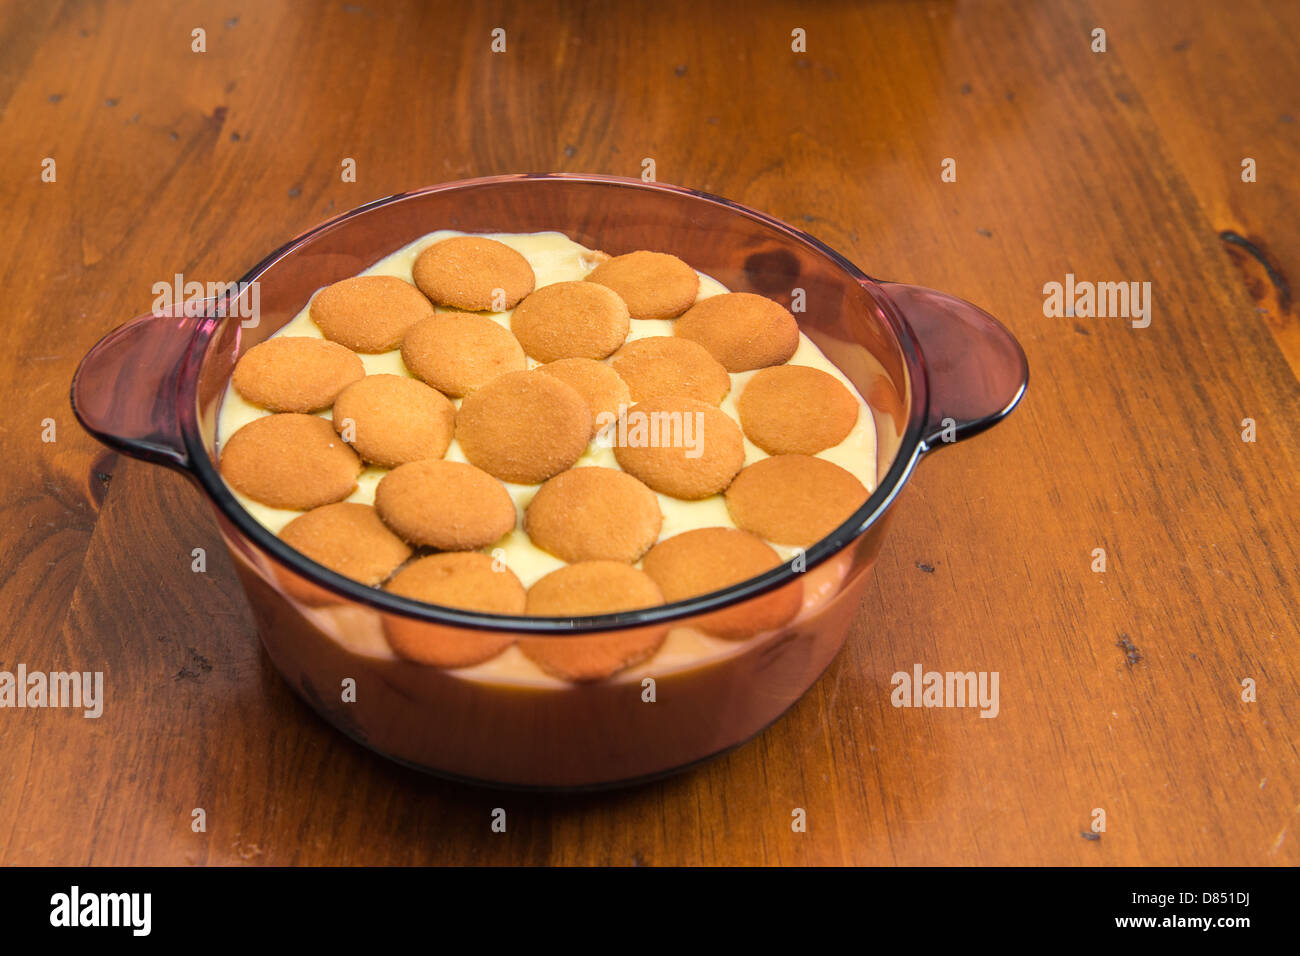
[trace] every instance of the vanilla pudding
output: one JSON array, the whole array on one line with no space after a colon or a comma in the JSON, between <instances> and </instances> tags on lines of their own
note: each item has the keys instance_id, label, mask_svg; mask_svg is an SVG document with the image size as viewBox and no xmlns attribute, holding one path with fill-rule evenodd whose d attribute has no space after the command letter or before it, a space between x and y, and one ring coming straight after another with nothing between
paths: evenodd
<instances>
[{"instance_id":1,"label":"vanilla pudding","mask_svg":"<svg viewBox=\"0 0 1300 956\"><path fill-rule=\"evenodd\" d=\"M787 364L815 368L837 379L859 403L857 422L841 442L816 454L853 474L870 493L876 486L876 439L872 413L851 383L802 332L796 351ZM535 273L537 289L558 282L581 280L596 267L599 257L561 233L493 234L487 236L523 254ZM503 483L516 507L516 528L484 550L506 565L526 588L566 563L536 546L522 528L522 513L541 486ZM637 680L644 673L661 673L742 652L751 641L723 640L685 626L676 626L652 659L615 674L617 680ZM663 520L658 541L699 528L735 527L721 493L692 502L656 492ZM348 633L349 650L369 656L394 657L377 623L367 631L355 609L325 607L307 610L327 633ZM455 672L464 678L545 686L566 684L546 674L514 646L487 662ZM445 230L426 235L382 259L360 275L392 276L410 283L415 260L428 246L461 233ZM271 412L247 401L228 384L219 414L217 433L219 447L242 426ZM833 560L807 573L804 583L804 614L837 590L845 565ZM252 517L274 534L303 512L272 508L230 489ZM573 467L597 466L621 470L606 432L597 436ZM397 348L383 354L359 354L367 374L392 374L411 377ZM347 501L373 505L376 485L388 470L367 465ZM673 319L632 319L627 341L673 334ZM272 337L323 337L306 306ZM737 401L746 383L757 371L730 373L731 389L719 407L738 422ZM718 282L701 273L698 301L729 291ZM746 466L769 456L745 436L744 447ZM511 311L481 313L509 330ZM449 461L467 461L455 439L444 456ZM798 549L772 544L783 559L790 559ZM348 614L348 621L334 621L334 614ZM528 368L542 364L529 357Z\"/></svg>"}]
</instances>

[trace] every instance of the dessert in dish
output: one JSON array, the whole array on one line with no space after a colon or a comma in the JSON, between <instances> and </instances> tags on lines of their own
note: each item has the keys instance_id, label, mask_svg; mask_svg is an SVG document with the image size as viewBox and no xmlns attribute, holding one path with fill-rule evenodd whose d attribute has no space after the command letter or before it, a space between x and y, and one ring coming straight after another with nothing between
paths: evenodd
<instances>
[{"instance_id":1,"label":"dessert in dish","mask_svg":"<svg viewBox=\"0 0 1300 956\"><path fill-rule=\"evenodd\" d=\"M255 520L311 559L355 580L421 601L506 615L576 617L649 607L724 588L769 570L825 536L862 504L875 486L876 452L872 414L846 377L804 336L780 302L726 289L667 252L645 250L609 258L556 233L474 235L432 233L383 258L363 274L322 288L291 322L240 357L217 420L221 474ZM401 657L489 676L586 680L613 675L660 655L682 660L724 652L729 644L790 623L821 588L778 588L734 621L723 611L689 628L654 628L608 636L609 648L548 638L466 640L462 648L429 649L411 629L387 627L385 641Z\"/></svg>"},{"instance_id":2,"label":"dessert in dish","mask_svg":"<svg viewBox=\"0 0 1300 956\"><path fill-rule=\"evenodd\" d=\"M234 292L185 320L146 314L108 333L81 362L71 392L78 421L113 450L187 472L210 501L270 664L311 709L350 738L393 760L437 774L495 785L570 789L624 783L677 770L748 740L790 708L827 669L858 619L862 638L881 638L895 616L859 613L898 495L945 426L959 442L1002 420L1022 396L1028 376L1023 351L996 320L971 304L935 290L875 280L817 239L741 204L676 187L601 177L543 174L493 177L414 190L354 209L263 256L238 284L259 306L260 323L232 322ZM690 501L652 490L661 523L649 550L631 562L653 529L653 512L635 506L621 525L597 535L569 534L575 496L606 517L625 493L607 477L564 479L575 468L604 468L646 483L620 466L616 452L642 435L618 408L635 404L628 382L612 365L620 350L645 338L670 337L721 350L726 341L673 335L686 312L726 291L697 271L792 309L803 338L785 365L821 370L850 389L859 414L849 435L832 445L843 403L815 400L828 420L815 425L745 396L808 386L754 369L727 373L732 385L716 406L707 389L675 397L716 407L740 428L745 470L721 493ZM514 507L513 530L489 547L444 552L403 540L374 508L376 484L402 465L427 461L471 464L456 437L455 416L464 401L415 376L400 354L409 328L432 314L492 321L525 351L523 371L565 382L594 409L586 448L542 498L542 484L502 483ZM733 527L731 510L760 514L765 486L796 495L757 464L800 455L841 466L874 493L852 518L797 559L730 586L797 549ZM329 453L299 473L322 494L342 475L343 501L275 509L235 495L219 466L240 426L277 415L292 416L288 437L312 450L323 437ZM483 311L436 303L414 281L417 257L452 233L428 234L444 224L499 242L524 256L533 278L494 284ZM372 381L362 386L347 355L276 412L278 388L250 402L229 387L237 363L261 342L295 337L327 341L353 352ZM601 358L620 322L596 301L572 331L542 309L512 325L509 301L563 282L581 282L606 261L550 229L618 255L599 278L629 307L627 339ZM665 605L574 620L569 602L591 592L635 598L641 573L653 581ZM354 295L326 294L344 281L387 276L358 315ZM470 294L465 273L436 296ZM317 367L314 355L291 344L300 366ZM413 426L400 437L375 422ZM535 525L524 520L532 499L539 501ZM797 537L775 523L769 534Z\"/></svg>"}]
</instances>

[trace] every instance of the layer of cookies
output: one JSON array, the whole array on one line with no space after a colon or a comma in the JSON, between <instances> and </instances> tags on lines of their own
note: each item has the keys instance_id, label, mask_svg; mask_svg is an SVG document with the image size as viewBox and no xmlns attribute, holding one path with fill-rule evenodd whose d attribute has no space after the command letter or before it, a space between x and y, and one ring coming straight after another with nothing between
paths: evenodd
<instances>
[{"instance_id":1,"label":"layer of cookies","mask_svg":"<svg viewBox=\"0 0 1300 956\"><path fill-rule=\"evenodd\" d=\"M783 442L808 440L804 434L818 422L857 414L846 435L829 447L816 451L813 457L840 467L824 466L830 480L840 480L841 469L854 477L868 493L875 486L875 436L871 413L848 381L803 334L799 334L789 361L770 368L736 372L712 372L691 377L692 385L702 389L699 405L710 406L723 389L727 393L715 406L744 429L737 429L746 468L771 456L751 440L751 434L769 448L784 451ZM575 461L563 481L552 480L545 485L525 480L532 477L525 471L519 473L520 481L500 481L515 510L513 529L481 550L507 565L524 588L531 588L546 576L566 566L566 561L531 541L524 524L524 511L543 487L552 500L538 502L530 529L538 537L548 536L551 550L565 552L565 497L591 501L593 495L616 495L618 507L653 509L655 503L662 517L654 537L635 546L633 556L651 542L662 542L691 530L737 527L723 494L711 494L694 501L679 496L695 492L661 484L676 494L650 490L628 477L628 490L608 475L599 484L590 480L600 476L582 470L589 467L625 471L611 442L617 439L617 428L595 437ZM449 312L446 322L454 322L457 315L484 317L527 345L526 369L534 369L543 364L534 355L549 358L544 299L538 292L558 283L580 284L604 258L557 232L522 235L499 234L486 237L521 253L535 276L535 290L514 310L491 311L499 302L484 302L487 308L478 312ZM340 376L355 378L359 373L349 362L358 360L365 375L414 378L408 363L417 367L426 383L441 386L438 403L446 396L448 408L420 406L423 416L469 417L458 384L444 359L431 369L420 366L429 350L439 346L439 322L426 322L429 344L407 342L406 362L401 347L377 353L364 352L309 356L316 367L336 368ZM671 319L633 318L625 324L627 332L596 322L591 323L591 336L616 336L618 351L607 362L634 384L640 372L638 349L627 345L651 338L644 351L656 351L682 341L682 328L674 338L674 324L689 318L699 326L698 336L712 354L727 360L727 342L708 339L717 322L699 304L728 291L708 276L699 275L697 297L687 316ZM254 368L228 389L219 418L218 435L222 450L240 428L272 413L244 396L258 397L257 386L262 380L277 384L270 371ZM423 237L375 264L361 275L392 277L410 285L417 260L429 247L461 233L442 231ZM788 479L806 480L809 463L794 460L805 456L778 454L769 469L755 469L748 482L752 507L763 510L766 487L788 480L781 468L795 466ZM261 503L231 488L251 515L275 534L304 512ZM267 354L267 345L286 338L322 340L322 348L339 347L326 341L308 306L259 349ZM789 417L771 413L782 396L802 396L819 404L815 421L793 428ZM671 636L658 655L672 657L732 647L736 643L703 634L689 640L690 650L682 646L684 638ZM374 504L377 485L390 470L370 463L356 480L356 488L342 500L367 505ZM496 676L537 667L513 647L475 669ZM462 442L452 437L440 462L469 463ZM777 515L757 515L757 528L771 524L773 539L786 533ZM823 397L830 392L821 376L828 376L844 388L834 390L836 402L826 403ZM739 304L756 307L760 314L745 317L748 322L764 322L765 300ZM797 550L781 540L768 541L784 559ZM743 487L733 494L732 510L745 505ZM385 346L382 329L375 329L370 348ZM696 403L666 407L665 411L697 409ZM347 408L365 408L362 396L350 396L354 403ZM412 497L411 520L419 521L420 511ZM468 487L469 501L479 505L474 487ZM332 420L331 409L316 413L318 418ZM488 355L497 344L490 336L485 345ZM317 313L324 322L328 316L321 308L317 294ZM307 394L303 400L307 408L318 399ZM541 315L541 320L530 322L529 309ZM593 296L592 308L604 308L598 296ZM376 387L372 401L384 398L383 392ZM358 447L367 458L383 457ZM543 519L548 511L553 514L549 529ZM374 381L375 386L399 384ZM280 362L280 372L292 367ZM644 466L629 460L634 470ZM395 508L389 507L390 526ZM439 473L440 481L452 476ZM562 605L555 613L565 616ZM556 285L556 296L565 289ZM452 466L438 466L450 473Z\"/></svg>"}]
</instances>

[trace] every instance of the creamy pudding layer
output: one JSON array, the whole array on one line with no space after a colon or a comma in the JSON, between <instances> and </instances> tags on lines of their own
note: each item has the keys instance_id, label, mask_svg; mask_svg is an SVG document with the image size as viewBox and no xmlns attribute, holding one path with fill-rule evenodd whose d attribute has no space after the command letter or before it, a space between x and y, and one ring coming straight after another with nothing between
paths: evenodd
<instances>
[{"instance_id":1,"label":"creamy pudding layer","mask_svg":"<svg viewBox=\"0 0 1300 956\"><path fill-rule=\"evenodd\" d=\"M876 486L876 439L872 414L851 383L802 332L798 347L788 364L816 368L840 381L860 404L856 425L843 441L816 454L852 473L870 493ZM533 267L537 288L559 282L583 279L598 264L591 251L558 232L527 234L490 234L486 236L519 251ZM566 563L532 544L522 527L523 512L541 485L504 484L515 504L518 518L515 529L484 551L502 559L526 588ZM750 641L721 640L680 625L671 630L662 648L650 661L617 674L616 679L638 679L642 673L654 673L736 653L748 646ZM721 494L693 502L656 493L663 517L659 541L698 528L735 527ZM467 678L568 686L544 673L514 646L490 661L458 672ZM360 274L392 276L411 283L413 261L431 244L464 233L444 230L425 235L381 260ZM250 403L228 384L218 419L218 447L242 426L272 412ZM262 525L274 534L303 512L273 508L250 499L231 488L239 503ZM832 574L837 562L828 562L805 577L805 611L821 601L839 580L818 580ZM397 349L383 354L359 354L367 373L411 376ZM598 436L574 465L620 469L612 448ZM344 500L373 505L376 486L387 470L368 465L358 479L356 492ZM627 340L673 335L673 320L632 320ZM305 307L274 336L324 337ZM377 626L370 637L355 636L348 641L354 651L386 657L393 656ZM731 389L719 408L738 422L736 401L755 371L730 373ZM717 281L700 273L699 301L729 291ZM769 456L746 437L744 441L746 466ZM323 610L321 623L331 632L350 630ZM455 439L444 456L448 461L467 461ZM511 311L484 314L509 330ZM772 544L785 560L797 549ZM529 369L542 363L528 358ZM320 417L331 418L329 409Z\"/></svg>"}]
</instances>

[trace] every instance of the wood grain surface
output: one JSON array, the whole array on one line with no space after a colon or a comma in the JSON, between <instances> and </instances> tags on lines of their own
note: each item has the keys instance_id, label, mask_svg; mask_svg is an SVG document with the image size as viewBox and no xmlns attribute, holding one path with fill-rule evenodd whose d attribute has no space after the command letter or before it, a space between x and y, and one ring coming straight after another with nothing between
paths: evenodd
<instances>
[{"instance_id":1,"label":"wood grain surface","mask_svg":"<svg viewBox=\"0 0 1300 956\"><path fill-rule=\"evenodd\" d=\"M1290 864L1300 863L1300 454L1300 324L1293 285L1299 275L1300 5L1287 2L904 2L568 4L9 2L0 5L0 268L3 272L0 668L104 670L108 700L98 721L62 710L0 710L0 863L1080 864ZM109 453L77 428L66 397L77 360L109 328L150 308L152 284L176 274L230 281L289 237L362 202L426 184L494 173L558 170L639 176L651 157L659 179L735 198L810 231L877 276L936 287L976 302L1004 321L1025 345L1033 375L1027 400L1002 426L926 461L905 491L850 641L818 685L774 728L727 756L657 784L581 797L503 794L444 783L387 763L336 734L293 696L267 662L207 504L180 476ZM914 666L1000 673L1000 713L891 707L890 676ZM1151 282L1151 327L1116 318L1046 318L1042 286L1070 274L1090 280ZM508 833L490 832L492 808L508 809ZM193 548L208 549L207 573L191 572ZM507 52L490 52L493 28L506 29ZM791 832L792 809L806 809L807 833ZM1106 29L1107 52L1091 51L1093 28ZM191 832L191 810L202 807L208 832ZM357 182L340 181L345 157L356 159ZM940 181L943 159L956 159L957 181ZM202 27L207 52L191 52L191 30ZM1245 157L1257 161L1257 182L1241 181ZM806 30L807 52L791 51L793 29ZM44 158L56 160L56 182L41 180ZM1106 549L1106 572L1092 571L1094 548Z\"/></svg>"}]
</instances>

